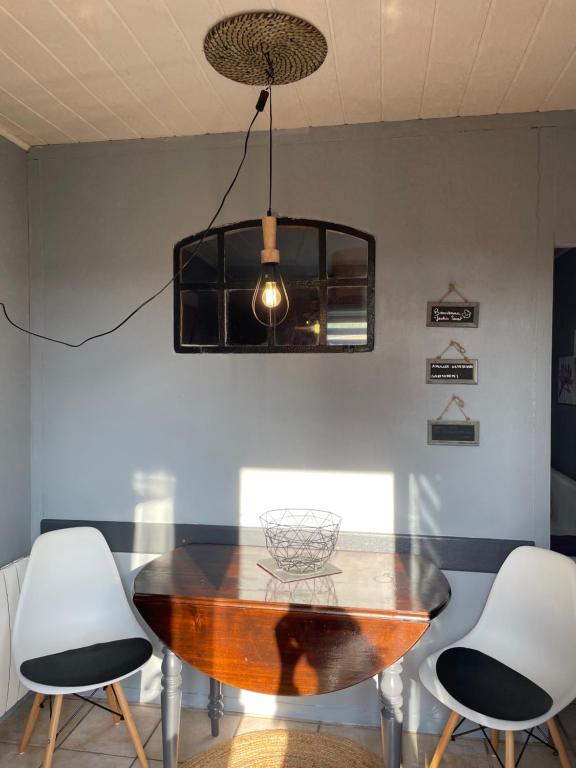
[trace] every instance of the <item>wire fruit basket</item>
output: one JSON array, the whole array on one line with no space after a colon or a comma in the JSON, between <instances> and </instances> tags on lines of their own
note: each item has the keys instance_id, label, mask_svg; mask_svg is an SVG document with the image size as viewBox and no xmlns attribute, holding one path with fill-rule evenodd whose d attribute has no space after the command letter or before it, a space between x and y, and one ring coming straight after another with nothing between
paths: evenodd
<instances>
[{"instance_id":1,"label":"wire fruit basket","mask_svg":"<svg viewBox=\"0 0 576 768\"><path fill-rule=\"evenodd\" d=\"M267 550L279 569L288 573L303 574L311 574L321 571L327 564L335 548L341 523L341 517L331 512L312 509L277 509L265 512L260 517L265 536Z\"/></svg>"}]
</instances>

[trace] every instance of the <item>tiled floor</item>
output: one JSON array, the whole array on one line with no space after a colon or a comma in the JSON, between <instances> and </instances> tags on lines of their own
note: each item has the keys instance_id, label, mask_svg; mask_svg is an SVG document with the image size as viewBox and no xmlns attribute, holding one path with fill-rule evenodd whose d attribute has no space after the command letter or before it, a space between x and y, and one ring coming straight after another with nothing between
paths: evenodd
<instances>
[{"instance_id":1,"label":"tiled floor","mask_svg":"<svg viewBox=\"0 0 576 768\"><path fill-rule=\"evenodd\" d=\"M69 698L64 704L62 716L63 726L53 764L57 768L139 768L134 751L124 724L114 725L109 714L99 709ZM337 734L357 741L365 747L378 753L380 746L378 729L316 723L307 721L293 721L227 714L221 722L221 740L236 735L269 728L302 729ZM0 723L0 768L40 768L43 754L42 745L46 737L48 724L48 707L43 708L30 746L24 755L17 755L17 748L28 713L30 702L26 700L10 719ZM476 739L460 739L449 746L441 768L497 768L498 764L483 741ZM211 738L208 718L204 711L183 710L181 728L181 758L189 757L208 748L219 741ZM133 705L133 713L152 768L162 768L161 752L160 712L158 707ZM407 733L404 737L404 768L427 768L437 742L437 737ZM546 747L536 745L528 747L520 768L560 768L558 759ZM576 706L572 705L560 717L566 734L571 758L576 768L574 749L576 742Z\"/></svg>"}]
</instances>

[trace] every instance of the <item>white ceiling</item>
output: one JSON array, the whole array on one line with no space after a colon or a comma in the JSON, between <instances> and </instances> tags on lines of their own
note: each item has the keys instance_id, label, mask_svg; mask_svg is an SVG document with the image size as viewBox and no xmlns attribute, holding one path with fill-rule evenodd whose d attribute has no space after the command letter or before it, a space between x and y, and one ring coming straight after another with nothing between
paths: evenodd
<instances>
[{"instance_id":1,"label":"white ceiling","mask_svg":"<svg viewBox=\"0 0 576 768\"><path fill-rule=\"evenodd\" d=\"M295 13L317 25L328 39L329 51L326 61L313 76L294 85L277 87L274 96L274 123L279 128L576 108L576 0L0 0L0 133L21 146L210 133L244 130L253 110L258 90L228 81L213 71L203 56L202 43L207 30L221 17L247 10L274 9Z\"/></svg>"}]
</instances>

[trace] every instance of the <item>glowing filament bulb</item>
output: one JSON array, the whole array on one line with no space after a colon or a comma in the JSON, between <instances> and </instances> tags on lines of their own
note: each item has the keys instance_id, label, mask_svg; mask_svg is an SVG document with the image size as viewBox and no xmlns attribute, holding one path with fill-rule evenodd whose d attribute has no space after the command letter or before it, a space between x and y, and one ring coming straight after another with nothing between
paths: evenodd
<instances>
[{"instance_id":1,"label":"glowing filament bulb","mask_svg":"<svg viewBox=\"0 0 576 768\"><path fill-rule=\"evenodd\" d=\"M277 221L274 216L268 215L262 219L263 242L264 246L260 253L261 266L260 273L252 298L252 312L257 321L265 326L273 328L282 323L287 317L290 305L289 299L280 269L280 254L276 246L276 237Z\"/></svg>"},{"instance_id":2,"label":"glowing filament bulb","mask_svg":"<svg viewBox=\"0 0 576 768\"><path fill-rule=\"evenodd\" d=\"M276 282L271 281L267 281L262 292L262 300L265 306L270 309L278 307L282 299L281 293L277 286Z\"/></svg>"}]
</instances>

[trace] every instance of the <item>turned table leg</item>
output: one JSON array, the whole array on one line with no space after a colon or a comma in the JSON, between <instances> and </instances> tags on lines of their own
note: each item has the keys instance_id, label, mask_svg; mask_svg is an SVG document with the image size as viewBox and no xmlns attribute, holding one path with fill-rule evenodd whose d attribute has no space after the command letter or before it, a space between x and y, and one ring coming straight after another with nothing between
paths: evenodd
<instances>
[{"instance_id":1,"label":"turned table leg","mask_svg":"<svg viewBox=\"0 0 576 768\"><path fill-rule=\"evenodd\" d=\"M210 690L208 706L208 712L211 723L211 735L216 738L219 734L219 720L223 717L224 711L224 704L222 692L222 683L210 677Z\"/></svg>"},{"instance_id":2,"label":"turned table leg","mask_svg":"<svg viewBox=\"0 0 576 768\"><path fill-rule=\"evenodd\" d=\"M181 677L182 661L169 649L165 646L163 650L161 703L162 725L163 760L163 768L177 768L178 762L178 749L180 724L181 702L182 693L181 688Z\"/></svg>"},{"instance_id":3,"label":"turned table leg","mask_svg":"<svg viewBox=\"0 0 576 768\"><path fill-rule=\"evenodd\" d=\"M400 768L402 756L403 694L403 685L401 677L403 659L401 658L378 675L378 686L380 702L380 718L383 756L386 768Z\"/></svg>"}]
</instances>

